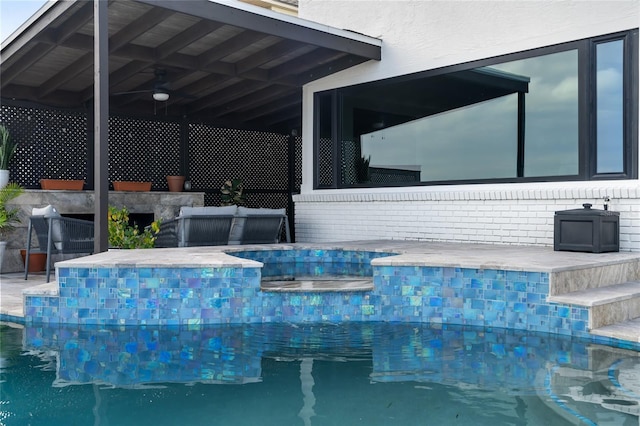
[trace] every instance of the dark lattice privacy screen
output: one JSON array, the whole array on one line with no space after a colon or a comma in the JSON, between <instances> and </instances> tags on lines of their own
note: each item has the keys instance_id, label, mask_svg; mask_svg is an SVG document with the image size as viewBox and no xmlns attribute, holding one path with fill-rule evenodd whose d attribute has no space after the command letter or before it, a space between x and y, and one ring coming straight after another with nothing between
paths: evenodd
<instances>
[{"instance_id":1,"label":"dark lattice privacy screen","mask_svg":"<svg viewBox=\"0 0 640 426\"><path fill-rule=\"evenodd\" d=\"M8 106L3 104L0 108L0 122L8 128L13 140L19 144L14 159L10 165L10 179L28 188L40 188L40 178L78 179L87 180L87 115L82 112L66 111L38 108L21 108Z\"/></svg>"},{"instance_id":2,"label":"dark lattice privacy screen","mask_svg":"<svg viewBox=\"0 0 640 426\"><path fill-rule=\"evenodd\" d=\"M271 133L219 128L204 124L192 124L182 121L153 117L148 118L113 116L109 118L109 180L152 181L152 190L167 190L166 176L185 173L192 183L192 190L205 192L205 205L220 205L220 188L225 180L235 178L243 179L247 194L248 207L292 208L288 204L289 192L299 193L302 173L301 156L301 138ZM91 189L93 169L89 171L93 139L86 111L60 111L51 109L8 105L2 104L0 111L0 122L6 125L15 139L20 145L10 169L10 179L28 188L39 188L40 178L83 179L87 182L86 189ZM182 146L189 147L182 155L186 161L186 167L181 169L181 150ZM289 170L289 152L293 153L292 174Z\"/></svg>"},{"instance_id":3,"label":"dark lattice privacy screen","mask_svg":"<svg viewBox=\"0 0 640 426\"><path fill-rule=\"evenodd\" d=\"M229 129L212 128L208 126L192 124L189 128L189 160L191 167L190 177L193 188L220 188L226 180L234 178L241 179L247 190L287 190L288 164L287 135Z\"/></svg>"},{"instance_id":4,"label":"dark lattice privacy screen","mask_svg":"<svg viewBox=\"0 0 640 426\"><path fill-rule=\"evenodd\" d=\"M333 174L334 165L333 152L333 143L331 138L321 138L318 142L317 174L317 186L322 188L327 187L332 187L334 183Z\"/></svg>"},{"instance_id":5,"label":"dark lattice privacy screen","mask_svg":"<svg viewBox=\"0 0 640 426\"><path fill-rule=\"evenodd\" d=\"M153 190L168 190L166 175L180 175L180 124L176 122L145 120L120 117L109 117L109 173L110 181L151 181Z\"/></svg>"}]
</instances>

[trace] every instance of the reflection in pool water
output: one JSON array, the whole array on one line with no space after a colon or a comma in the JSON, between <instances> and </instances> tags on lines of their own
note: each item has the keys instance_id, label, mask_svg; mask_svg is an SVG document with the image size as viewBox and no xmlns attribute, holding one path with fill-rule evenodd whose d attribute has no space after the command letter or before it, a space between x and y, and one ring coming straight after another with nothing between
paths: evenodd
<instances>
[{"instance_id":1,"label":"reflection in pool water","mask_svg":"<svg viewBox=\"0 0 640 426\"><path fill-rule=\"evenodd\" d=\"M0 423L8 425L106 425L150 424L159 425L305 425L544 424L637 424L640 413L640 353L554 335L524 333L512 330L419 324L351 323L343 324L274 324L213 326L189 328L131 327L114 328L47 326L15 328L2 324Z\"/></svg>"}]
</instances>

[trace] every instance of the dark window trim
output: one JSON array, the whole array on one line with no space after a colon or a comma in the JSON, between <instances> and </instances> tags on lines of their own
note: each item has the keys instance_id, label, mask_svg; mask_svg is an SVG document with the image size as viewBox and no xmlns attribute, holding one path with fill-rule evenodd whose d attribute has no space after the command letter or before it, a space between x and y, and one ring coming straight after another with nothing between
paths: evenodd
<instances>
[{"instance_id":1,"label":"dark window trim","mask_svg":"<svg viewBox=\"0 0 640 426\"><path fill-rule=\"evenodd\" d=\"M314 189L328 189L448 185L495 183L512 183L633 179L638 179L638 123L639 117L638 100L638 28L624 31L501 55L379 80L342 87L314 93L314 166ZM418 182L402 185L397 183L372 185L368 184L343 185L340 169L340 145L341 125L338 121L341 115L339 98L351 89L367 86L374 89L378 85L384 85L390 82L402 82L502 63L568 51L578 50L578 80L579 93L588 95L579 96L578 113L578 175L524 177L524 120L519 124L518 135L518 153L517 178L504 178ZM623 84L624 102L623 112L624 158L624 173L596 173L595 84L595 51L597 43L619 40L624 40L624 80ZM317 163L319 138L318 126L319 96L332 92L332 126L334 182L331 187L318 185ZM520 114L524 114L524 101L522 107Z\"/></svg>"}]
</instances>

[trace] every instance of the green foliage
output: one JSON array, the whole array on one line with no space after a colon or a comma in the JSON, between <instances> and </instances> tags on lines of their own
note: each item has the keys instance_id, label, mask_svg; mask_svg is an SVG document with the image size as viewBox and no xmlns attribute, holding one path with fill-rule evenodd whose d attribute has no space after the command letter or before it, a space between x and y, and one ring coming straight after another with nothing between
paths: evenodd
<instances>
[{"instance_id":1,"label":"green foliage","mask_svg":"<svg viewBox=\"0 0 640 426\"><path fill-rule=\"evenodd\" d=\"M221 193L222 205L228 206L231 205L242 205L246 203L246 199L243 193L244 188L243 185L242 180L234 178L234 179L225 181L221 189Z\"/></svg>"},{"instance_id":2,"label":"green foliage","mask_svg":"<svg viewBox=\"0 0 640 426\"><path fill-rule=\"evenodd\" d=\"M129 225L129 212L127 208L118 209L112 206L109 206L108 222L109 246L115 248L131 249L140 248L153 248L155 244L156 236L159 231L159 221L155 221L148 227L140 231L137 225Z\"/></svg>"},{"instance_id":3,"label":"green foliage","mask_svg":"<svg viewBox=\"0 0 640 426\"><path fill-rule=\"evenodd\" d=\"M5 237L15 226L20 221L18 216L20 209L16 208L8 209L6 205L9 201L17 197L23 193L24 189L17 183L9 182L4 188L0 189L0 238Z\"/></svg>"},{"instance_id":4,"label":"green foliage","mask_svg":"<svg viewBox=\"0 0 640 426\"><path fill-rule=\"evenodd\" d=\"M16 151L17 147L17 143L14 143L8 130L5 125L0 125L0 170L8 170L8 166Z\"/></svg>"}]
</instances>

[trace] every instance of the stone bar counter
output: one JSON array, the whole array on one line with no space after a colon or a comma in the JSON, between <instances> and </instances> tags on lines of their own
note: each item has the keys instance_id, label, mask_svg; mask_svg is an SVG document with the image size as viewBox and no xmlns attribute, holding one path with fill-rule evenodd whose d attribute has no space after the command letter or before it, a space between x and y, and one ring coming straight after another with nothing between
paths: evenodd
<instances>
[{"instance_id":1,"label":"stone bar counter","mask_svg":"<svg viewBox=\"0 0 640 426\"><path fill-rule=\"evenodd\" d=\"M29 218L34 207L40 208L49 205L53 205L61 215L91 219L94 213L94 191L48 190L25 190L24 194L9 203L10 206L20 207L20 222L7 238L8 243L2 266L2 273L19 272L24 271L24 266L20 254L20 249L26 248L26 242ZM141 215L153 215L153 220L174 218L178 213L181 206L204 207L204 192L163 192L159 191L143 192L109 191L109 205L119 208L126 207L132 216ZM53 260L62 260L60 254Z\"/></svg>"}]
</instances>

